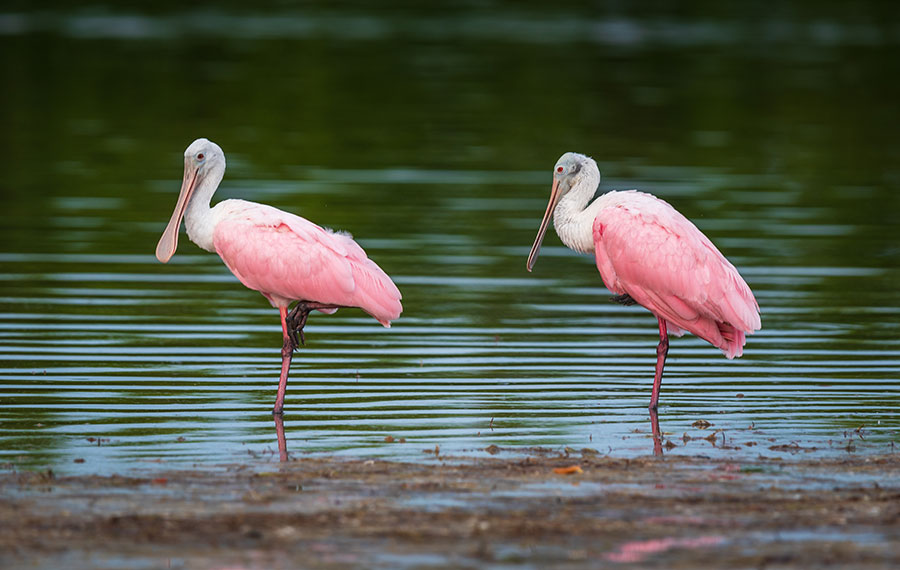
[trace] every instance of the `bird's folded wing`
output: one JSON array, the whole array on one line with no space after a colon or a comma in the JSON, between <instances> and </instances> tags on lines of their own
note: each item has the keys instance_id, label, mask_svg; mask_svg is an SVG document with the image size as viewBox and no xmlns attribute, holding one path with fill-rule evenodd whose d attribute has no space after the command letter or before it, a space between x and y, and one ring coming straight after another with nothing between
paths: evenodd
<instances>
[{"instance_id":1,"label":"bird's folded wing","mask_svg":"<svg viewBox=\"0 0 900 570\"><path fill-rule=\"evenodd\" d=\"M736 269L690 221L665 202L645 194L639 204L626 204L602 209L594 221L593 230L597 265L606 286L617 293L626 292L647 308L659 314L677 326L698 334L690 325L705 320L731 324L739 330L751 332L760 328L758 307L751 291Z\"/></svg>"},{"instance_id":2,"label":"bird's folded wing","mask_svg":"<svg viewBox=\"0 0 900 570\"><path fill-rule=\"evenodd\" d=\"M401 310L399 291L387 275L373 262L350 236L323 228L303 218L263 205L248 203L247 208L236 208L220 220L215 229L213 246L230 269L246 287L286 299L316 301L321 303L361 307L384 323L398 317Z\"/></svg>"}]
</instances>

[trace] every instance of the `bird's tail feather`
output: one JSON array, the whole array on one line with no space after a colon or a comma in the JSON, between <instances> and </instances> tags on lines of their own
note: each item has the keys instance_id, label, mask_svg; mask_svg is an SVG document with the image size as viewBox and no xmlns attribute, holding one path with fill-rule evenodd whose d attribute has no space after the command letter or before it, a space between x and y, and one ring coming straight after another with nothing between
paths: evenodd
<instances>
[{"instance_id":1,"label":"bird's tail feather","mask_svg":"<svg viewBox=\"0 0 900 570\"><path fill-rule=\"evenodd\" d=\"M717 323L723 342L715 345L720 348L727 358L731 359L742 356L743 351L743 347L746 343L745 332L736 328L730 324L724 323Z\"/></svg>"}]
</instances>

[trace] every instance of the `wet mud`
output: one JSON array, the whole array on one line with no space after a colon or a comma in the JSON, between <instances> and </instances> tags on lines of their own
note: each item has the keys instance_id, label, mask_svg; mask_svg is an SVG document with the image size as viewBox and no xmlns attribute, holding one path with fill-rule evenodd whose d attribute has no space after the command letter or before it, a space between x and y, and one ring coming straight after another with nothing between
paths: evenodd
<instances>
[{"instance_id":1,"label":"wet mud","mask_svg":"<svg viewBox=\"0 0 900 570\"><path fill-rule=\"evenodd\" d=\"M0 476L0 567L7 568L406 568L589 568L593 567L892 568L900 567L900 457L894 455L807 460L763 458L739 461L697 457L658 457L615 459L586 452L491 448L489 456L475 458L435 456L416 463L303 456L280 464L234 464L213 469L148 472L146 476L58 476L50 472L6 472Z\"/></svg>"}]
</instances>

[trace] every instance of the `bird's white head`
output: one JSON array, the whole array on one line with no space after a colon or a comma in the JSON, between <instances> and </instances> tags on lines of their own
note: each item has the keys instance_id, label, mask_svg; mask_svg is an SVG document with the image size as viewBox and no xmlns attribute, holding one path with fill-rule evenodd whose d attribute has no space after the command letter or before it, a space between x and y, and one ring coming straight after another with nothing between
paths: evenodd
<instances>
[{"instance_id":1,"label":"bird's white head","mask_svg":"<svg viewBox=\"0 0 900 570\"><path fill-rule=\"evenodd\" d=\"M192 197L200 187L206 188L209 199L224 175L225 167L225 158L222 149L215 143L205 138L199 138L192 142L184 152L184 174L181 189L175 209L165 230L158 243L156 250L156 256L160 262L166 263L174 254L177 248L178 235L182 219Z\"/></svg>"},{"instance_id":2,"label":"bird's white head","mask_svg":"<svg viewBox=\"0 0 900 570\"><path fill-rule=\"evenodd\" d=\"M553 170L553 181L550 198L536 238L527 261L527 271L532 270L538 256L545 235L554 211L562 198L574 188L590 188L591 195L599 183L600 173L595 161L586 155L572 152L565 152L556 163Z\"/></svg>"},{"instance_id":3,"label":"bird's white head","mask_svg":"<svg viewBox=\"0 0 900 570\"><path fill-rule=\"evenodd\" d=\"M188 164L190 158L191 163L199 167L217 163L219 161L224 162L224 154L220 146L205 138L198 138L189 145L185 151L184 155L186 164Z\"/></svg>"},{"instance_id":4,"label":"bird's white head","mask_svg":"<svg viewBox=\"0 0 900 570\"><path fill-rule=\"evenodd\" d=\"M566 152L560 158L554 167L554 186L558 186L558 193L557 202L574 187L579 186L582 180L589 179L594 185L599 183L600 174L596 162L591 158L582 154L571 152Z\"/></svg>"}]
</instances>

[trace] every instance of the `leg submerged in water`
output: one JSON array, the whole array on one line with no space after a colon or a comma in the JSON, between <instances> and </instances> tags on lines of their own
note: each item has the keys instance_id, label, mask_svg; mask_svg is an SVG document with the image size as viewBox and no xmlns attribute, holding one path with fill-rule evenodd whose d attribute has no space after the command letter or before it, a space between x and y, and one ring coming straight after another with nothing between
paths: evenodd
<instances>
[{"instance_id":1,"label":"leg submerged in water","mask_svg":"<svg viewBox=\"0 0 900 570\"><path fill-rule=\"evenodd\" d=\"M653 452L655 456L663 456L661 433L658 420L658 410L651 407L649 411L651 423L651 429L653 441Z\"/></svg>"}]
</instances>

